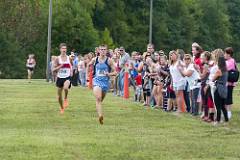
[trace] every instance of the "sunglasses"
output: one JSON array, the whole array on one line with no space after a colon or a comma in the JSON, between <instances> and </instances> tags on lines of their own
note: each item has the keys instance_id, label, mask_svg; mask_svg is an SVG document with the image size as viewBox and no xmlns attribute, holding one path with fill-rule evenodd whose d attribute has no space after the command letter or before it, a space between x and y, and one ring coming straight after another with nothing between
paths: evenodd
<instances>
[{"instance_id":1,"label":"sunglasses","mask_svg":"<svg viewBox=\"0 0 240 160\"><path fill-rule=\"evenodd\" d=\"M122 51L124 50L120 50L118 51Z\"/></svg>"},{"instance_id":2,"label":"sunglasses","mask_svg":"<svg viewBox=\"0 0 240 160\"><path fill-rule=\"evenodd\" d=\"M102 50L107 50L105 49L99 49Z\"/></svg>"},{"instance_id":3,"label":"sunglasses","mask_svg":"<svg viewBox=\"0 0 240 160\"><path fill-rule=\"evenodd\" d=\"M184 58L184 60L190 60L190 58Z\"/></svg>"}]
</instances>

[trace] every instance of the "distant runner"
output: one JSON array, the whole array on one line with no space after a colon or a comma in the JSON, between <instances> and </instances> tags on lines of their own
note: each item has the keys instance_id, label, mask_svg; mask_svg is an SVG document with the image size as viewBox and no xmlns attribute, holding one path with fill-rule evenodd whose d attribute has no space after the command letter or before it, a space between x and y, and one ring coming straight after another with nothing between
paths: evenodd
<instances>
[{"instance_id":1,"label":"distant runner","mask_svg":"<svg viewBox=\"0 0 240 160\"><path fill-rule=\"evenodd\" d=\"M36 65L36 60L35 62L34 54L29 54L26 64L28 75L28 80L30 84L30 81L34 72L34 69Z\"/></svg>"}]
</instances>

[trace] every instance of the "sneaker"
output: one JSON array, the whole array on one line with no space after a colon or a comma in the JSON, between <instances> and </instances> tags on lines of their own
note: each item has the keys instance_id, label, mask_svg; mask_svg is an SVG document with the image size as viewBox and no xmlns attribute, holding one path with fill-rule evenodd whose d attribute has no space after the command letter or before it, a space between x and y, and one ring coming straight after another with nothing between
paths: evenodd
<instances>
[{"instance_id":1,"label":"sneaker","mask_svg":"<svg viewBox=\"0 0 240 160\"><path fill-rule=\"evenodd\" d=\"M208 121L208 117L204 117L206 116L202 117L202 120L206 122Z\"/></svg>"},{"instance_id":2,"label":"sneaker","mask_svg":"<svg viewBox=\"0 0 240 160\"><path fill-rule=\"evenodd\" d=\"M103 124L103 116L100 116L99 118L99 122L102 126Z\"/></svg>"},{"instance_id":3,"label":"sneaker","mask_svg":"<svg viewBox=\"0 0 240 160\"><path fill-rule=\"evenodd\" d=\"M214 122L213 123L214 126L218 126L220 123L216 121Z\"/></svg>"},{"instance_id":4,"label":"sneaker","mask_svg":"<svg viewBox=\"0 0 240 160\"><path fill-rule=\"evenodd\" d=\"M214 122L211 120L212 119L207 118L203 120L208 123Z\"/></svg>"},{"instance_id":5,"label":"sneaker","mask_svg":"<svg viewBox=\"0 0 240 160\"><path fill-rule=\"evenodd\" d=\"M152 109L156 109L159 110L163 108L160 106L156 106Z\"/></svg>"},{"instance_id":6,"label":"sneaker","mask_svg":"<svg viewBox=\"0 0 240 160\"><path fill-rule=\"evenodd\" d=\"M226 126L224 127L228 126L229 122L225 122L227 121L223 122L223 126Z\"/></svg>"},{"instance_id":7,"label":"sneaker","mask_svg":"<svg viewBox=\"0 0 240 160\"><path fill-rule=\"evenodd\" d=\"M206 118L205 117L204 113L202 113L200 117L202 119Z\"/></svg>"},{"instance_id":8,"label":"sneaker","mask_svg":"<svg viewBox=\"0 0 240 160\"><path fill-rule=\"evenodd\" d=\"M67 108L69 104L68 101L68 99L64 99L63 106L65 108Z\"/></svg>"},{"instance_id":9,"label":"sneaker","mask_svg":"<svg viewBox=\"0 0 240 160\"><path fill-rule=\"evenodd\" d=\"M232 115L231 111L226 112L228 113L228 118L231 119Z\"/></svg>"},{"instance_id":10,"label":"sneaker","mask_svg":"<svg viewBox=\"0 0 240 160\"><path fill-rule=\"evenodd\" d=\"M176 107L174 107L173 110L173 112L177 112L178 108Z\"/></svg>"},{"instance_id":11,"label":"sneaker","mask_svg":"<svg viewBox=\"0 0 240 160\"><path fill-rule=\"evenodd\" d=\"M150 105L150 106L153 110L155 107L154 105Z\"/></svg>"},{"instance_id":12,"label":"sneaker","mask_svg":"<svg viewBox=\"0 0 240 160\"><path fill-rule=\"evenodd\" d=\"M63 114L64 113L64 109L62 107L60 110L60 114Z\"/></svg>"}]
</instances>

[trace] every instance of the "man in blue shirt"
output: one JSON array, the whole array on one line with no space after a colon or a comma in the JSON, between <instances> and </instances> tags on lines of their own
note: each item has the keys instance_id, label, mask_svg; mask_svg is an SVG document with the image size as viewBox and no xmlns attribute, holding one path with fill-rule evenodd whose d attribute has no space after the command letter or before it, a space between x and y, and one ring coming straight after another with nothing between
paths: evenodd
<instances>
[{"instance_id":1,"label":"man in blue shirt","mask_svg":"<svg viewBox=\"0 0 240 160\"><path fill-rule=\"evenodd\" d=\"M72 85L75 86L79 85L78 84L79 75L78 72L78 58L74 52L71 52L70 58L71 57L73 61L72 60L73 64L72 68L73 70Z\"/></svg>"},{"instance_id":2,"label":"man in blue shirt","mask_svg":"<svg viewBox=\"0 0 240 160\"><path fill-rule=\"evenodd\" d=\"M124 82L124 73L126 69L126 63L127 65L130 58L129 54L125 52L125 48L124 47L120 47L119 49L119 53L121 57L120 57L119 61L119 65L121 69L120 73L119 74L119 84L120 96L123 96Z\"/></svg>"}]
</instances>

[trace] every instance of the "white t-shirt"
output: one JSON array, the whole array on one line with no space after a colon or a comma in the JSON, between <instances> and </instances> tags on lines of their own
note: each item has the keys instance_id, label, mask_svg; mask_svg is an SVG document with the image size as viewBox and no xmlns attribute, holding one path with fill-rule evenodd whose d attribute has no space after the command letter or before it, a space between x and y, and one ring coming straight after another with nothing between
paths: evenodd
<instances>
[{"instance_id":1,"label":"white t-shirt","mask_svg":"<svg viewBox=\"0 0 240 160\"><path fill-rule=\"evenodd\" d=\"M186 79L189 85L190 90L192 90L196 88L200 88L200 83L196 81L199 79L200 79L200 75L199 74L194 67L194 64L190 64L186 67L185 68L186 73L188 71L193 71L192 75L188 77L187 75L186 78Z\"/></svg>"},{"instance_id":2,"label":"white t-shirt","mask_svg":"<svg viewBox=\"0 0 240 160\"><path fill-rule=\"evenodd\" d=\"M212 66L209 70L209 76L207 81L207 85L208 83L212 88L215 84L215 82L213 82L213 78L218 69L218 65L216 65Z\"/></svg>"},{"instance_id":3,"label":"white t-shirt","mask_svg":"<svg viewBox=\"0 0 240 160\"><path fill-rule=\"evenodd\" d=\"M81 72L85 71L85 62L81 60L80 62L79 60L78 67L78 71Z\"/></svg>"},{"instance_id":4,"label":"white t-shirt","mask_svg":"<svg viewBox=\"0 0 240 160\"><path fill-rule=\"evenodd\" d=\"M178 68L178 63L180 62L176 62L174 65L170 65L170 72L172 79L173 83L173 87L177 87L184 86L186 82L185 78L183 77Z\"/></svg>"},{"instance_id":5,"label":"white t-shirt","mask_svg":"<svg viewBox=\"0 0 240 160\"><path fill-rule=\"evenodd\" d=\"M214 76L218 69L218 65L215 65L211 67L210 70L209 78L208 78L211 83L212 81Z\"/></svg>"}]
</instances>

